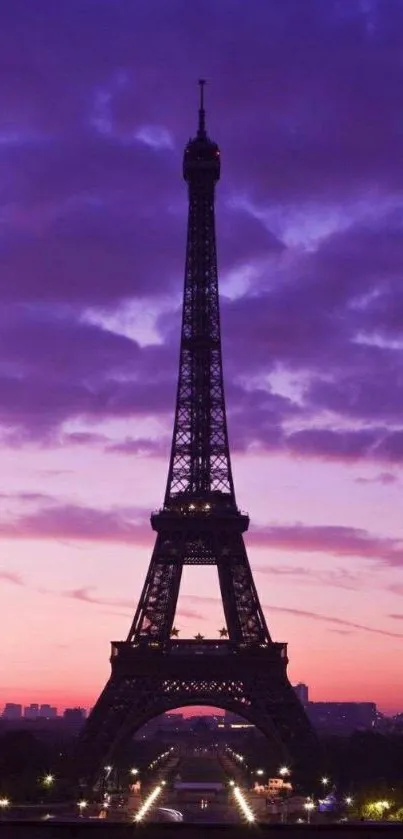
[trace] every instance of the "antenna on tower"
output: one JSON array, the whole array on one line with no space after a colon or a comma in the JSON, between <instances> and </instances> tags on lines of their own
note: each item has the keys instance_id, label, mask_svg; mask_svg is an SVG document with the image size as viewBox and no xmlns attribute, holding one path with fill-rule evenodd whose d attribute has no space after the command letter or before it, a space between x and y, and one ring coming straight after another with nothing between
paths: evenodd
<instances>
[{"instance_id":1,"label":"antenna on tower","mask_svg":"<svg viewBox=\"0 0 403 839\"><path fill-rule=\"evenodd\" d=\"M203 79L199 79L198 84L199 84L200 92L199 118L198 131L198 137L205 138L206 136L205 121L204 98L204 87L207 81Z\"/></svg>"}]
</instances>

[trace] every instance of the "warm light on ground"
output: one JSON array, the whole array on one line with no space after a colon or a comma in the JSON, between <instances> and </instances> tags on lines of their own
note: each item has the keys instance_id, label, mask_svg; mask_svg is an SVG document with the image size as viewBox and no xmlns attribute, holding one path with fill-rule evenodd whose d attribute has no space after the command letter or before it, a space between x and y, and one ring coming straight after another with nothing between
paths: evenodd
<instances>
[{"instance_id":1,"label":"warm light on ground","mask_svg":"<svg viewBox=\"0 0 403 839\"><path fill-rule=\"evenodd\" d=\"M255 821L255 817L244 796L239 787L235 786L233 792L239 806L246 820L251 823Z\"/></svg>"},{"instance_id":2,"label":"warm light on ground","mask_svg":"<svg viewBox=\"0 0 403 839\"><path fill-rule=\"evenodd\" d=\"M144 817L160 793L162 789L162 785L158 785L150 794L145 800L137 813L134 818L135 822L140 822Z\"/></svg>"}]
</instances>

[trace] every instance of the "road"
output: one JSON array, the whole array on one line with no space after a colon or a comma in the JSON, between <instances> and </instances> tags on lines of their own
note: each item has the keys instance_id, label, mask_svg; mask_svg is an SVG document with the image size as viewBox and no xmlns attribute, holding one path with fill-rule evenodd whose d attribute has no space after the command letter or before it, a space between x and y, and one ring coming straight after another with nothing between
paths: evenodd
<instances>
[{"instance_id":1,"label":"road","mask_svg":"<svg viewBox=\"0 0 403 839\"><path fill-rule=\"evenodd\" d=\"M178 763L166 779L166 789L163 801L159 805L177 810L183 813L184 821L192 823L239 823L242 819L234 798L232 788L229 784L229 778L223 767L217 754L207 749L198 749L186 753L181 756ZM149 819L158 818L158 811L154 812Z\"/></svg>"}]
</instances>

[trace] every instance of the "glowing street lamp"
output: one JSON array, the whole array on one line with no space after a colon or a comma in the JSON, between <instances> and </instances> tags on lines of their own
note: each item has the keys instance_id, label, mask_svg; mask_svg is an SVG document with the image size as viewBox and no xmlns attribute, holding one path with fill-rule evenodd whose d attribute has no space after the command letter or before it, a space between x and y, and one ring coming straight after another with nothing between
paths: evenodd
<instances>
[{"instance_id":1,"label":"glowing street lamp","mask_svg":"<svg viewBox=\"0 0 403 839\"><path fill-rule=\"evenodd\" d=\"M350 796L348 796L345 798L345 802L347 806L351 806L353 803L353 798Z\"/></svg>"},{"instance_id":2,"label":"glowing street lamp","mask_svg":"<svg viewBox=\"0 0 403 839\"><path fill-rule=\"evenodd\" d=\"M49 773L45 775L43 779L43 784L48 787L51 787L54 782L55 778L55 777L53 774Z\"/></svg>"},{"instance_id":3,"label":"glowing street lamp","mask_svg":"<svg viewBox=\"0 0 403 839\"><path fill-rule=\"evenodd\" d=\"M286 766L282 766L279 770L279 774L283 779L291 774L291 770Z\"/></svg>"},{"instance_id":4,"label":"glowing street lamp","mask_svg":"<svg viewBox=\"0 0 403 839\"><path fill-rule=\"evenodd\" d=\"M329 783L329 778L325 776L323 778L322 776L321 782L325 788Z\"/></svg>"},{"instance_id":5,"label":"glowing street lamp","mask_svg":"<svg viewBox=\"0 0 403 839\"><path fill-rule=\"evenodd\" d=\"M307 812L307 822L310 823L311 816L312 812L315 808L315 804L311 801L307 801L304 805L304 807Z\"/></svg>"},{"instance_id":6,"label":"glowing street lamp","mask_svg":"<svg viewBox=\"0 0 403 839\"><path fill-rule=\"evenodd\" d=\"M256 775L260 776L264 775L264 770L262 769L257 769L256 771Z\"/></svg>"},{"instance_id":7,"label":"glowing street lamp","mask_svg":"<svg viewBox=\"0 0 403 839\"><path fill-rule=\"evenodd\" d=\"M8 806L9 808L10 803L9 799L7 797L4 797L0 798L0 810L3 816Z\"/></svg>"},{"instance_id":8,"label":"glowing street lamp","mask_svg":"<svg viewBox=\"0 0 403 839\"><path fill-rule=\"evenodd\" d=\"M80 817L83 817L84 811L87 807L88 806L88 802L85 800L80 800L77 804L79 811Z\"/></svg>"}]
</instances>

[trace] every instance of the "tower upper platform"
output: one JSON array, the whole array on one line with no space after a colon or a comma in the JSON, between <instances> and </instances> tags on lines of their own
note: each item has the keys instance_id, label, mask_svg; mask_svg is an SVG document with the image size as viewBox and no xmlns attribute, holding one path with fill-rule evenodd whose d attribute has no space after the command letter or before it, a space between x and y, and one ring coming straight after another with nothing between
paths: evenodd
<instances>
[{"instance_id":1,"label":"tower upper platform","mask_svg":"<svg viewBox=\"0 0 403 839\"><path fill-rule=\"evenodd\" d=\"M205 173L211 176L214 183L218 181L220 177L220 151L218 145L208 137L205 125L204 92L205 80L200 80L200 100L198 130L195 138L190 139L185 148L183 163L183 176L186 181L191 182L195 176L198 181L200 173Z\"/></svg>"}]
</instances>

